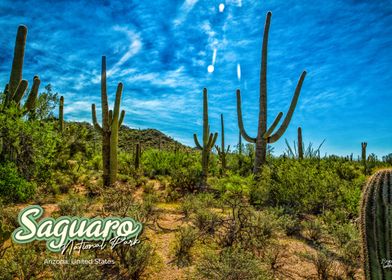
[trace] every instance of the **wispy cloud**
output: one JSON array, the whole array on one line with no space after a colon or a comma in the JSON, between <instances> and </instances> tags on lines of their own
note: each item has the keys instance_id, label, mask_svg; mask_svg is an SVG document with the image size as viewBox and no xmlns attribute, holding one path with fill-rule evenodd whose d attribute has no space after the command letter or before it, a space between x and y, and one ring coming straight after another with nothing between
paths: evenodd
<instances>
[{"instance_id":1,"label":"wispy cloud","mask_svg":"<svg viewBox=\"0 0 392 280\"><path fill-rule=\"evenodd\" d=\"M181 25L185 20L190 12L198 1L199 0L185 0L178 12L178 14L175 20L174 21L174 25L177 26Z\"/></svg>"}]
</instances>

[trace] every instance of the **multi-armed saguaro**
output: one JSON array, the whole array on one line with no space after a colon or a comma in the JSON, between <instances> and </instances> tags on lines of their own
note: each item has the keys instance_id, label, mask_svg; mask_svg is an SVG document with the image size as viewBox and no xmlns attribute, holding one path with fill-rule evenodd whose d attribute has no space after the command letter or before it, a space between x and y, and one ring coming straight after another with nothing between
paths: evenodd
<instances>
[{"instance_id":1,"label":"multi-armed saguaro","mask_svg":"<svg viewBox=\"0 0 392 280\"><path fill-rule=\"evenodd\" d=\"M262 165L266 162L267 144L276 142L283 135L286 130L294 112L306 73L305 70L301 76L295 90L294 96L291 102L290 107L282 124L277 131L273 133L283 114L281 111L271 125L267 130L267 55L268 35L270 26L271 12L268 11L265 25L262 49L261 61L260 84L260 104L257 136L254 138L249 136L245 131L242 118L241 105L241 99L240 90L237 90L237 106L238 122L241 133L245 140L251 143L256 143L256 150L254 164L254 173L259 174Z\"/></svg>"},{"instance_id":2,"label":"multi-armed saguaro","mask_svg":"<svg viewBox=\"0 0 392 280\"><path fill-rule=\"evenodd\" d=\"M21 24L18 28L14 50L14 54L12 66L9 83L6 86L4 91L5 97L3 104L3 108L6 108L13 102L19 106L22 99L28 86L28 81L22 79L24 56L27 33L27 27ZM38 76L34 76L33 83L30 92L26 101L23 107L26 113L35 110L37 96L40 83Z\"/></svg>"},{"instance_id":3,"label":"multi-armed saguaro","mask_svg":"<svg viewBox=\"0 0 392 280\"><path fill-rule=\"evenodd\" d=\"M219 133L210 133L210 130L208 116L208 109L207 90L205 87L203 90L203 147L199 142L196 134L194 134L194 140L197 148L202 150L202 186L204 189L207 185L208 169L209 157L211 150L215 143Z\"/></svg>"},{"instance_id":4,"label":"multi-armed saguaro","mask_svg":"<svg viewBox=\"0 0 392 280\"><path fill-rule=\"evenodd\" d=\"M103 169L103 180L104 186L108 186L114 184L116 180L118 167L117 162L118 134L119 128L123 121L126 112L122 110L120 115L120 106L123 84L119 83L117 87L116 96L114 107L114 111L109 110L107 93L106 78L106 58L104 55L102 58L101 85L102 120L102 127L99 125L97 120L95 104L92 104L92 115L94 127L102 134L102 147Z\"/></svg>"},{"instance_id":5,"label":"multi-armed saguaro","mask_svg":"<svg viewBox=\"0 0 392 280\"><path fill-rule=\"evenodd\" d=\"M383 267L388 264L383 262L392 260L392 169L388 169L379 171L371 177L364 189L361 204L360 223L362 240L363 264L366 280L383 280L392 279L392 270L388 267Z\"/></svg>"},{"instance_id":6,"label":"multi-armed saguaro","mask_svg":"<svg viewBox=\"0 0 392 280\"><path fill-rule=\"evenodd\" d=\"M215 147L218 153L218 155L221 161L221 175L224 175L226 168L226 154L229 152L230 148L230 144L227 148L227 149L225 148L224 131L224 121L223 114L221 114L221 147L220 147L217 145L215 145Z\"/></svg>"}]
</instances>

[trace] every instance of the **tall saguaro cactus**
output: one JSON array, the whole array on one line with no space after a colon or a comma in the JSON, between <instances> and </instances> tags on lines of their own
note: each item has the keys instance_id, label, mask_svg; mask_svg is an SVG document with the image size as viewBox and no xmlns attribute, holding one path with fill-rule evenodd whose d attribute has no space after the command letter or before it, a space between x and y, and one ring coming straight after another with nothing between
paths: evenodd
<instances>
[{"instance_id":1,"label":"tall saguaro cactus","mask_svg":"<svg viewBox=\"0 0 392 280\"><path fill-rule=\"evenodd\" d=\"M302 135L302 131L301 127L298 127L298 157L299 159L303 159L303 146Z\"/></svg>"},{"instance_id":2,"label":"tall saguaro cactus","mask_svg":"<svg viewBox=\"0 0 392 280\"><path fill-rule=\"evenodd\" d=\"M102 127L98 124L95 104L92 104L92 117L94 126L102 135L102 147L103 169L103 182L105 187L115 183L117 176L118 165L117 160L118 138L118 132L124 119L125 113L123 109L120 114L120 106L123 84L119 83L117 87L114 107L114 111L109 109L108 102L106 80L106 58L104 55L102 58L101 83L101 92L102 114Z\"/></svg>"},{"instance_id":3,"label":"tall saguaro cactus","mask_svg":"<svg viewBox=\"0 0 392 280\"><path fill-rule=\"evenodd\" d=\"M64 97L62 96L60 97L59 112L59 128L60 132L63 132L64 126L64 111L63 113L64 105Z\"/></svg>"},{"instance_id":4,"label":"tall saguaro cactus","mask_svg":"<svg viewBox=\"0 0 392 280\"><path fill-rule=\"evenodd\" d=\"M254 173L259 174L262 165L266 163L267 145L269 143L273 143L280 139L286 130L289 124L295 109L302 86L304 80L306 75L306 71L303 71L295 90L293 99L292 100L288 111L281 125L275 133L273 133L283 115L282 111L279 113L269 128L267 130L267 53L268 37L272 12L267 13L263 39L261 61L260 84L260 99L259 110L258 131L256 137L250 137L245 131L242 118L241 103L241 97L240 90L237 90L237 104L238 124L242 135L246 141L256 144L256 148L254 164Z\"/></svg>"},{"instance_id":5,"label":"tall saguaro cactus","mask_svg":"<svg viewBox=\"0 0 392 280\"><path fill-rule=\"evenodd\" d=\"M19 106L28 86L28 81L22 79L25 48L27 35L27 27L23 25L20 25L17 30L17 34L15 43L13 61L10 76L9 82L6 86L4 91L5 97L3 104L3 108L6 108L13 102ZM38 76L34 76L33 83L30 92L26 101L23 107L26 112L30 112L35 109L36 101L38 95L38 91L40 83Z\"/></svg>"},{"instance_id":6,"label":"tall saguaro cactus","mask_svg":"<svg viewBox=\"0 0 392 280\"><path fill-rule=\"evenodd\" d=\"M218 137L218 133L210 133L210 129L208 117L208 107L207 90L205 87L203 90L203 146L199 142L196 134L193 135L196 146L198 149L202 150L202 188L205 188L207 185L208 169L209 159L210 153Z\"/></svg>"},{"instance_id":7,"label":"tall saguaro cactus","mask_svg":"<svg viewBox=\"0 0 392 280\"><path fill-rule=\"evenodd\" d=\"M362 241L363 265L366 280L383 280L392 279L392 269L385 267L385 261L392 261L392 169L381 170L372 176L366 185L363 192L361 204L360 222Z\"/></svg>"},{"instance_id":8,"label":"tall saguaro cactus","mask_svg":"<svg viewBox=\"0 0 392 280\"><path fill-rule=\"evenodd\" d=\"M218 155L221 161L221 175L224 175L226 168L226 155L229 151L230 149L230 145L229 145L226 150L225 144L224 133L224 121L223 114L221 114L221 147L220 147L217 145L215 145L215 147L218 153Z\"/></svg>"}]
</instances>

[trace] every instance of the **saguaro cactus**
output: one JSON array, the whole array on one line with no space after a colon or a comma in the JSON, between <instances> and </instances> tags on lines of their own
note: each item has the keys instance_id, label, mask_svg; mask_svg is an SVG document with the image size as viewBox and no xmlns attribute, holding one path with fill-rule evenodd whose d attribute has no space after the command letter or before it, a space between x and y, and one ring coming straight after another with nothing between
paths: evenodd
<instances>
[{"instance_id":1,"label":"saguaro cactus","mask_svg":"<svg viewBox=\"0 0 392 280\"><path fill-rule=\"evenodd\" d=\"M257 136L253 138L247 134L244 128L241 109L241 96L239 88L237 91L237 104L238 124L242 135L246 141L256 144L256 150L254 164L254 173L259 174L262 165L266 162L267 144L276 142L283 135L287 128L294 112L302 86L304 80L306 75L306 71L303 71L296 87L295 92L288 111L283 122L277 131L273 133L283 115L281 111L271 125L267 130L267 51L269 28L270 28L271 12L267 12L262 48L260 80L260 94L259 115Z\"/></svg>"},{"instance_id":2,"label":"saguaro cactus","mask_svg":"<svg viewBox=\"0 0 392 280\"><path fill-rule=\"evenodd\" d=\"M118 167L117 160L118 136L119 127L121 126L126 112L122 110L120 115L120 106L123 84L119 83L117 87L114 107L114 111L109 110L107 93L106 78L106 58L104 55L102 58L101 85L102 120L102 127L99 125L97 120L95 104L92 104L92 117L94 126L102 135L102 147L103 169L103 180L104 186L108 186L114 184L116 180Z\"/></svg>"},{"instance_id":3,"label":"saguaro cactus","mask_svg":"<svg viewBox=\"0 0 392 280\"><path fill-rule=\"evenodd\" d=\"M211 150L215 143L219 133L210 133L210 129L208 117L208 109L207 90L205 87L203 90L203 146L199 142L196 134L193 135L196 146L198 149L202 150L202 188L205 188L207 185L208 169L209 157Z\"/></svg>"},{"instance_id":4,"label":"saguaro cactus","mask_svg":"<svg viewBox=\"0 0 392 280\"><path fill-rule=\"evenodd\" d=\"M224 121L223 114L221 114L221 147L220 147L217 145L215 145L215 147L218 153L221 163L221 175L224 175L226 168L226 154L229 152L230 148L230 144L227 148L227 149L225 148L224 131Z\"/></svg>"},{"instance_id":5,"label":"saguaro cactus","mask_svg":"<svg viewBox=\"0 0 392 280\"><path fill-rule=\"evenodd\" d=\"M14 50L14 54L12 66L10 76L9 82L6 86L4 91L5 97L3 104L3 108L6 108L13 102L19 106L22 99L28 86L28 81L22 79L24 56L27 33L27 27L21 24L18 28L17 33ZM26 102L23 107L26 112L30 112L34 110L36 101L38 95L38 91L40 83L38 76L34 76L33 82L33 86L32 86Z\"/></svg>"},{"instance_id":6,"label":"saguaro cactus","mask_svg":"<svg viewBox=\"0 0 392 280\"><path fill-rule=\"evenodd\" d=\"M62 96L60 97L59 112L59 128L60 132L63 132L64 124L64 115L63 111L64 107L64 97Z\"/></svg>"},{"instance_id":7,"label":"saguaro cactus","mask_svg":"<svg viewBox=\"0 0 392 280\"><path fill-rule=\"evenodd\" d=\"M361 160L364 167L364 174L367 174L368 173L367 166L367 156L366 154L367 142L362 142L361 145Z\"/></svg>"},{"instance_id":8,"label":"saguaro cactus","mask_svg":"<svg viewBox=\"0 0 392 280\"><path fill-rule=\"evenodd\" d=\"M367 159L366 154L367 142L362 142L361 145L361 157L363 162L366 162Z\"/></svg>"},{"instance_id":9,"label":"saguaro cactus","mask_svg":"<svg viewBox=\"0 0 392 280\"><path fill-rule=\"evenodd\" d=\"M383 280L392 279L392 270L386 267L388 261L392 260L392 169L381 170L372 176L366 185L363 192L361 203L360 223L362 240L363 266L366 280Z\"/></svg>"},{"instance_id":10,"label":"saguaro cactus","mask_svg":"<svg viewBox=\"0 0 392 280\"><path fill-rule=\"evenodd\" d=\"M298 127L298 157L299 159L303 159L303 146L302 135L302 131L301 127Z\"/></svg>"}]
</instances>

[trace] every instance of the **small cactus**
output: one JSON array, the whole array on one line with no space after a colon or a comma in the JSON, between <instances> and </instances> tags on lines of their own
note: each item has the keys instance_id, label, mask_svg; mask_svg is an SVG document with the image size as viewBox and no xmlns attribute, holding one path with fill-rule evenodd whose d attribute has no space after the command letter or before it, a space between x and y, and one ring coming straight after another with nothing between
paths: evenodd
<instances>
[{"instance_id":1,"label":"small cactus","mask_svg":"<svg viewBox=\"0 0 392 280\"><path fill-rule=\"evenodd\" d=\"M299 159L303 159L303 146L302 135L302 131L301 127L298 127L298 157Z\"/></svg>"},{"instance_id":2,"label":"small cactus","mask_svg":"<svg viewBox=\"0 0 392 280\"><path fill-rule=\"evenodd\" d=\"M59 114L59 128L60 132L63 132L64 126L64 115L63 111L64 107L64 97L62 96L60 97Z\"/></svg>"},{"instance_id":3,"label":"small cactus","mask_svg":"<svg viewBox=\"0 0 392 280\"><path fill-rule=\"evenodd\" d=\"M92 117L94 126L102 135L102 148L103 170L103 180L104 186L108 186L112 185L116 182L118 167L117 155L118 143L118 133L123 121L125 114L125 110L120 111L120 106L123 84L119 83L117 87L114 111L110 110L109 111L106 82L106 58L104 55L102 58L101 85L102 120L102 127L99 125L97 120L95 104L92 104Z\"/></svg>"},{"instance_id":4,"label":"small cactus","mask_svg":"<svg viewBox=\"0 0 392 280\"><path fill-rule=\"evenodd\" d=\"M203 90L203 146L199 142L196 134L193 135L196 146L198 149L202 150L202 188L206 188L207 184L208 170L209 159L210 153L218 137L218 133L210 133L210 130L208 116L208 109L207 90L205 87Z\"/></svg>"},{"instance_id":5,"label":"small cactus","mask_svg":"<svg viewBox=\"0 0 392 280\"><path fill-rule=\"evenodd\" d=\"M224 133L224 121L223 114L221 114L221 147L220 147L217 145L215 145L215 147L218 153L221 163L221 175L223 175L225 174L226 166L226 156L230 149L230 145L229 145L226 150L225 144Z\"/></svg>"},{"instance_id":6,"label":"small cactus","mask_svg":"<svg viewBox=\"0 0 392 280\"><path fill-rule=\"evenodd\" d=\"M368 174L367 161L367 153L366 155L367 142L362 142L361 145L361 160L364 167L364 174Z\"/></svg>"},{"instance_id":7,"label":"small cactus","mask_svg":"<svg viewBox=\"0 0 392 280\"><path fill-rule=\"evenodd\" d=\"M362 142L361 145L361 156L362 162L366 162L367 156L366 158L366 154L367 142Z\"/></svg>"},{"instance_id":8,"label":"small cactus","mask_svg":"<svg viewBox=\"0 0 392 280\"><path fill-rule=\"evenodd\" d=\"M392 260L392 168L379 171L372 176L364 188L362 196L360 212L360 227L362 239L363 267L366 280L384 280L392 279L392 269L384 267L384 262Z\"/></svg>"}]
</instances>

